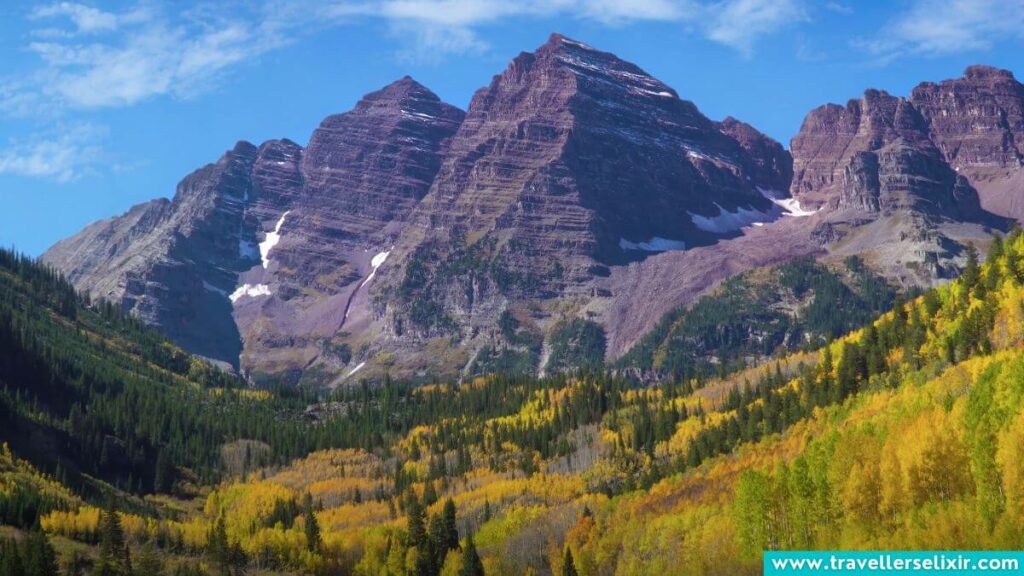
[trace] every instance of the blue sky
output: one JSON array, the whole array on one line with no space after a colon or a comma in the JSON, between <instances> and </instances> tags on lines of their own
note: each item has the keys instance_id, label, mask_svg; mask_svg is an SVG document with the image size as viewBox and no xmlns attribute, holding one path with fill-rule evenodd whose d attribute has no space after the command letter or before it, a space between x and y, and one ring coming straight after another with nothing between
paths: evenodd
<instances>
[{"instance_id":1,"label":"blue sky","mask_svg":"<svg viewBox=\"0 0 1024 576\"><path fill-rule=\"evenodd\" d=\"M787 145L809 109L827 102L845 102L872 86L905 96L917 82L957 77L969 63L987 63L1024 75L1024 0L907 0L887 2L784 0L399 0L185 1L33 2L9 0L0 4L0 243L34 255L92 221L121 213L134 203L173 194L176 183L191 170L216 159L240 138L256 142L283 136L304 144L323 116L347 110L363 95L408 73L452 104L465 108L475 90L487 84L518 52L533 50L555 30L633 61L692 101L713 120L731 115L750 123Z\"/></svg>"}]
</instances>

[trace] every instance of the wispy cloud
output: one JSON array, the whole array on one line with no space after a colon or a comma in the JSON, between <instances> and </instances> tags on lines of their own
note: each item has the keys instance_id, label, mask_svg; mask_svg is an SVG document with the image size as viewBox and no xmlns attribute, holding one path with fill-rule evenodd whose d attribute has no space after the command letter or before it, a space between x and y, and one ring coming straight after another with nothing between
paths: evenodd
<instances>
[{"instance_id":1,"label":"wispy cloud","mask_svg":"<svg viewBox=\"0 0 1024 576\"><path fill-rule=\"evenodd\" d=\"M891 20L876 37L858 40L854 45L876 56L881 64L906 55L940 56L956 53L991 49L997 42L1009 40L1024 40L1024 0L915 0L908 9Z\"/></svg>"},{"instance_id":2,"label":"wispy cloud","mask_svg":"<svg viewBox=\"0 0 1024 576\"><path fill-rule=\"evenodd\" d=\"M570 17L616 27L639 21L678 22L712 40L749 55L758 39L806 18L799 0L637 0L630 2L612 0L301 0L283 4L265 3L202 4L179 13L146 1L122 12L106 11L81 3L63 2L34 9L27 18L37 26L26 49L39 57L40 67L25 80L0 82L0 110L21 113L34 109L94 108L132 105L156 96L191 97L215 86L230 70L285 45L306 34L326 28L374 20L385 22L404 46L398 53L432 57L486 50L489 46L478 30L512 18Z\"/></svg>"},{"instance_id":3,"label":"wispy cloud","mask_svg":"<svg viewBox=\"0 0 1024 576\"><path fill-rule=\"evenodd\" d=\"M0 87L0 95L5 95L5 109L11 110L11 101L22 102L26 92L32 94L38 106L52 108L66 107L87 108L131 105L151 97L168 94L186 98L202 91L232 66L276 48L286 41L263 21L246 16L229 17L221 13L188 12L173 17L154 8L142 7L123 13L104 12L81 4L63 3L34 10L30 20L46 23L50 32L28 44L27 49L38 56L44 66L17 87ZM71 28L52 28L63 23Z\"/></svg>"},{"instance_id":4,"label":"wispy cloud","mask_svg":"<svg viewBox=\"0 0 1024 576\"><path fill-rule=\"evenodd\" d=\"M638 22L676 23L687 33L696 34L749 56L759 40L807 18L801 0L446 0L318 0L213 2L205 0L187 7L140 0L120 10L105 10L86 3L68 1L39 6L24 14L29 27L23 51L35 57L33 67L14 78L0 78L0 114L45 119L46 125L83 117L91 110L132 106L159 97L190 99L216 88L232 71L304 37L332 28L376 22L391 31L398 57L423 61L488 50L486 28L518 19L538 21L557 17L593 22L603 26L625 26ZM86 123L62 133L35 134L0 150L0 172L71 181L90 171L99 157L105 132Z\"/></svg>"},{"instance_id":5,"label":"wispy cloud","mask_svg":"<svg viewBox=\"0 0 1024 576\"><path fill-rule=\"evenodd\" d=\"M102 155L100 143L108 135L105 127L88 124L79 124L42 134L35 134L23 140L12 140L6 148L0 149L0 174L47 178L62 182L70 182L94 171L96 163L100 160Z\"/></svg>"},{"instance_id":6,"label":"wispy cloud","mask_svg":"<svg viewBox=\"0 0 1024 576\"><path fill-rule=\"evenodd\" d=\"M713 5L709 8L711 15L710 25L707 32L710 39L732 47L747 55L752 53L755 40L772 33L797 22L807 21L808 17L803 5L793 0L734 0Z\"/></svg>"}]
</instances>

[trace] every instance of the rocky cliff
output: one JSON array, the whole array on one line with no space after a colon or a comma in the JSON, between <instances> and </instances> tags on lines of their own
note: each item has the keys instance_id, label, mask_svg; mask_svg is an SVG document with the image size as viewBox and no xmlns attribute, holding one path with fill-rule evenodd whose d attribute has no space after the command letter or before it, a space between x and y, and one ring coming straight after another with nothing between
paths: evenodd
<instances>
[{"instance_id":1,"label":"rocky cliff","mask_svg":"<svg viewBox=\"0 0 1024 576\"><path fill-rule=\"evenodd\" d=\"M854 254L895 285L931 285L957 274L969 241L983 247L990 234L1022 215L1022 86L1006 71L971 66L961 79L919 85L907 99L872 90L844 105L828 104L810 112L789 150L731 116L717 123L639 67L557 33L533 53L522 53L473 98L465 114L407 77L365 97L351 111L326 118L305 147L288 140L239 144L218 161L184 178L172 200L156 200L90 227L53 247L43 258L92 295L115 300L196 353L237 366L258 382L270 378L332 385L384 373L428 379L498 370L544 371L611 360L625 353L668 314L685 307L732 275L806 256L835 264Z\"/></svg>"},{"instance_id":2,"label":"rocky cliff","mask_svg":"<svg viewBox=\"0 0 1024 576\"><path fill-rule=\"evenodd\" d=\"M242 142L214 164L202 168L182 180L172 201L158 200L134 208L121 217L97 223L50 249L42 259L66 273L79 288L99 297L118 302L195 353L239 367L255 376L266 372L296 378L316 360L348 362L348 352L332 348L330 340L344 324L348 302L373 270L373 256L386 250L415 205L426 193L463 114L408 77L364 97L351 112L328 117L314 133L306 150L290 140L272 140L258 147Z\"/></svg>"},{"instance_id":3,"label":"rocky cliff","mask_svg":"<svg viewBox=\"0 0 1024 576\"><path fill-rule=\"evenodd\" d=\"M594 282L610 275L611 269L662 252L709 245L740 234L745 225L774 220L784 212L772 198L784 198L790 172L789 159L783 148L739 121L711 122L692 104L633 64L557 34L534 53L523 53L474 98L431 190L415 211L395 250L397 262L374 288L378 298L374 314L384 319L379 346L397 346L406 358L454 343L474 354L485 347L493 353L513 347L520 353L532 353L534 366L541 364L543 353L537 351L552 325L604 293ZM505 313L522 325L517 333L503 335L497 320ZM473 358L454 356L450 367L474 371Z\"/></svg>"}]
</instances>

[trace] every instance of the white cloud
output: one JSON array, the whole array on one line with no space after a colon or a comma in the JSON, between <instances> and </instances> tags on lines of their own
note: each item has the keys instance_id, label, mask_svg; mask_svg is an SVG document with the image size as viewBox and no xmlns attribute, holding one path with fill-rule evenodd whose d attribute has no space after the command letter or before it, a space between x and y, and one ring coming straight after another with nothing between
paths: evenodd
<instances>
[{"instance_id":1,"label":"white cloud","mask_svg":"<svg viewBox=\"0 0 1024 576\"><path fill-rule=\"evenodd\" d=\"M35 11L30 18L52 24L67 21L74 26L74 30L64 30L64 36L49 32L27 46L28 50L39 56L44 65L31 79L27 90L40 96L43 106L89 108L131 105L155 96L168 94L186 98L204 90L229 68L247 59L254 58L281 45L283 41L272 28L262 26L265 22L243 13L233 18L224 14L195 11L172 16L142 7L122 14L107 13L77 4L62 3ZM16 91L8 96L12 99L19 95Z\"/></svg>"},{"instance_id":2,"label":"white cloud","mask_svg":"<svg viewBox=\"0 0 1024 576\"><path fill-rule=\"evenodd\" d=\"M28 18L39 25L26 49L39 58L38 69L16 80L0 80L0 111L11 113L54 113L63 109L129 106L159 96L190 98L212 88L231 70L306 35L331 27L375 21L384 22L403 48L397 52L406 59L433 60L447 55L485 51L489 46L478 29L517 18L568 17L617 26L639 21L675 22L749 56L758 39L807 18L799 0L497 0L297 0L285 3L263 3L202 4L179 13L144 0L124 12L105 11L81 3L64 2L35 9Z\"/></svg>"},{"instance_id":3,"label":"white cloud","mask_svg":"<svg viewBox=\"0 0 1024 576\"><path fill-rule=\"evenodd\" d=\"M631 2L623 2L619 0L587 0L581 3L581 11L583 16L607 24L614 25L638 21L678 21L690 18L698 11L697 5L692 2L686 2L671 0L638 0Z\"/></svg>"},{"instance_id":4,"label":"white cloud","mask_svg":"<svg viewBox=\"0 0 1024 576\"><path fill-rule=\"evenodd\" d=\"M1024 0L915 0L911 6L888 23L877 37L856 41L855 45L875 55L883 63L908 54L939 56L956 53L989 49L997 42L1008 40L1024 40Z\"/></svg>"},{"instance_id":5,"label":"white cloud","mask_svg":"<svg viewBox=\"0 0 1024 576\"><path fill-rule=\"evenodd\" d=\"M31 18L38 19L66 16L76 27L79 32L88 33L117 29L119 16L115 14L77 3L63 2L37 8L32 12Z\"/></svg>"},{"instance_id":6,"label":"white cloud","mask_svg":"<svg viewBox=\"0 0 1024 576\"><path fill-rule=\"evenodd\" d=\"M101 148L100 143L107 135L107 128L88 124L78 124L59 131L34 135L23 141L13 141L5 148L0 150L0 174L7 174L24 176L49 178L60 182L69 182L93 171L95 165L101 158Z\"/></svg>"},{"instance_id":7,"label":"white cloud","mask_svg":"<svg viewBox=\"0 0 1024 576\"><path fill-rule=\"evenodd\" d=\"M808 17L802 5L794 0L730 0L710 7L711 22L707 32L710 39L734 48L747 55L752 53L754 43L759 37L773 33L791 24L807 20Z\"/></svg>"}]
</instances>

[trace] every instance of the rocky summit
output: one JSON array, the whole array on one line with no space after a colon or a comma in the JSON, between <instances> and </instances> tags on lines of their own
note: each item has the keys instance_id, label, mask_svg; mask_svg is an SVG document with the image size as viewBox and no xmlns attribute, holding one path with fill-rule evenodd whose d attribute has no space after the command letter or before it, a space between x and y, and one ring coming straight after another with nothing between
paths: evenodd
<instances>
[{"instance_id":1,"label":"rocky summit","mask_svg":"<svg viewBox=\"0 0 1024 576\"><path fill-rule=\"evenodd\" d=\"M364 97L351 112L325 118L306 148L288 140L272 140L257 147L243 141L218 161L185 177L172 201L160 200L131 209L126 215L95 224L50 249L42 259L66 273L78 287L97 297L116 301L196 354L241 368L254 377L270 373L295 379L315 361L347 363L351 357L343 346L335 347L332 340L345 323L348 304L370 277L412 210L427 191L463 114L408 77Z\"/></svg>"},{"instance_id":2,"label":"rocky summit","mask_svg":"<svg viewBox=\"0 0 1024 576\"><path fill-rule=\"evenodd\" d=\"M43 257L89 295L114 301L197 354L235 366L257 383L278 380L335 385L385 373L426 379L498 371L550 372L577 366L598 366L625 353L671 311L690 304L731 275L809 255L826 262L854 255L895 284L921 287L952 277L963 264L968 242L983 248L989 235L1023 216L1024 89L1009 72L975 65L960 79L920 84L906 99L871 89L845 105L828 104L810 112L789 150L734 117L713 122L671 88L629 62L556 33L535 52L521 54L474 96L465 114L408 77L364 97L353 110L324 119L305 147L285 139L256 146L242 142L217 161L184 178L172 200L156 200L88 228L51 248Z\"/></svg>"}]
</instances>

